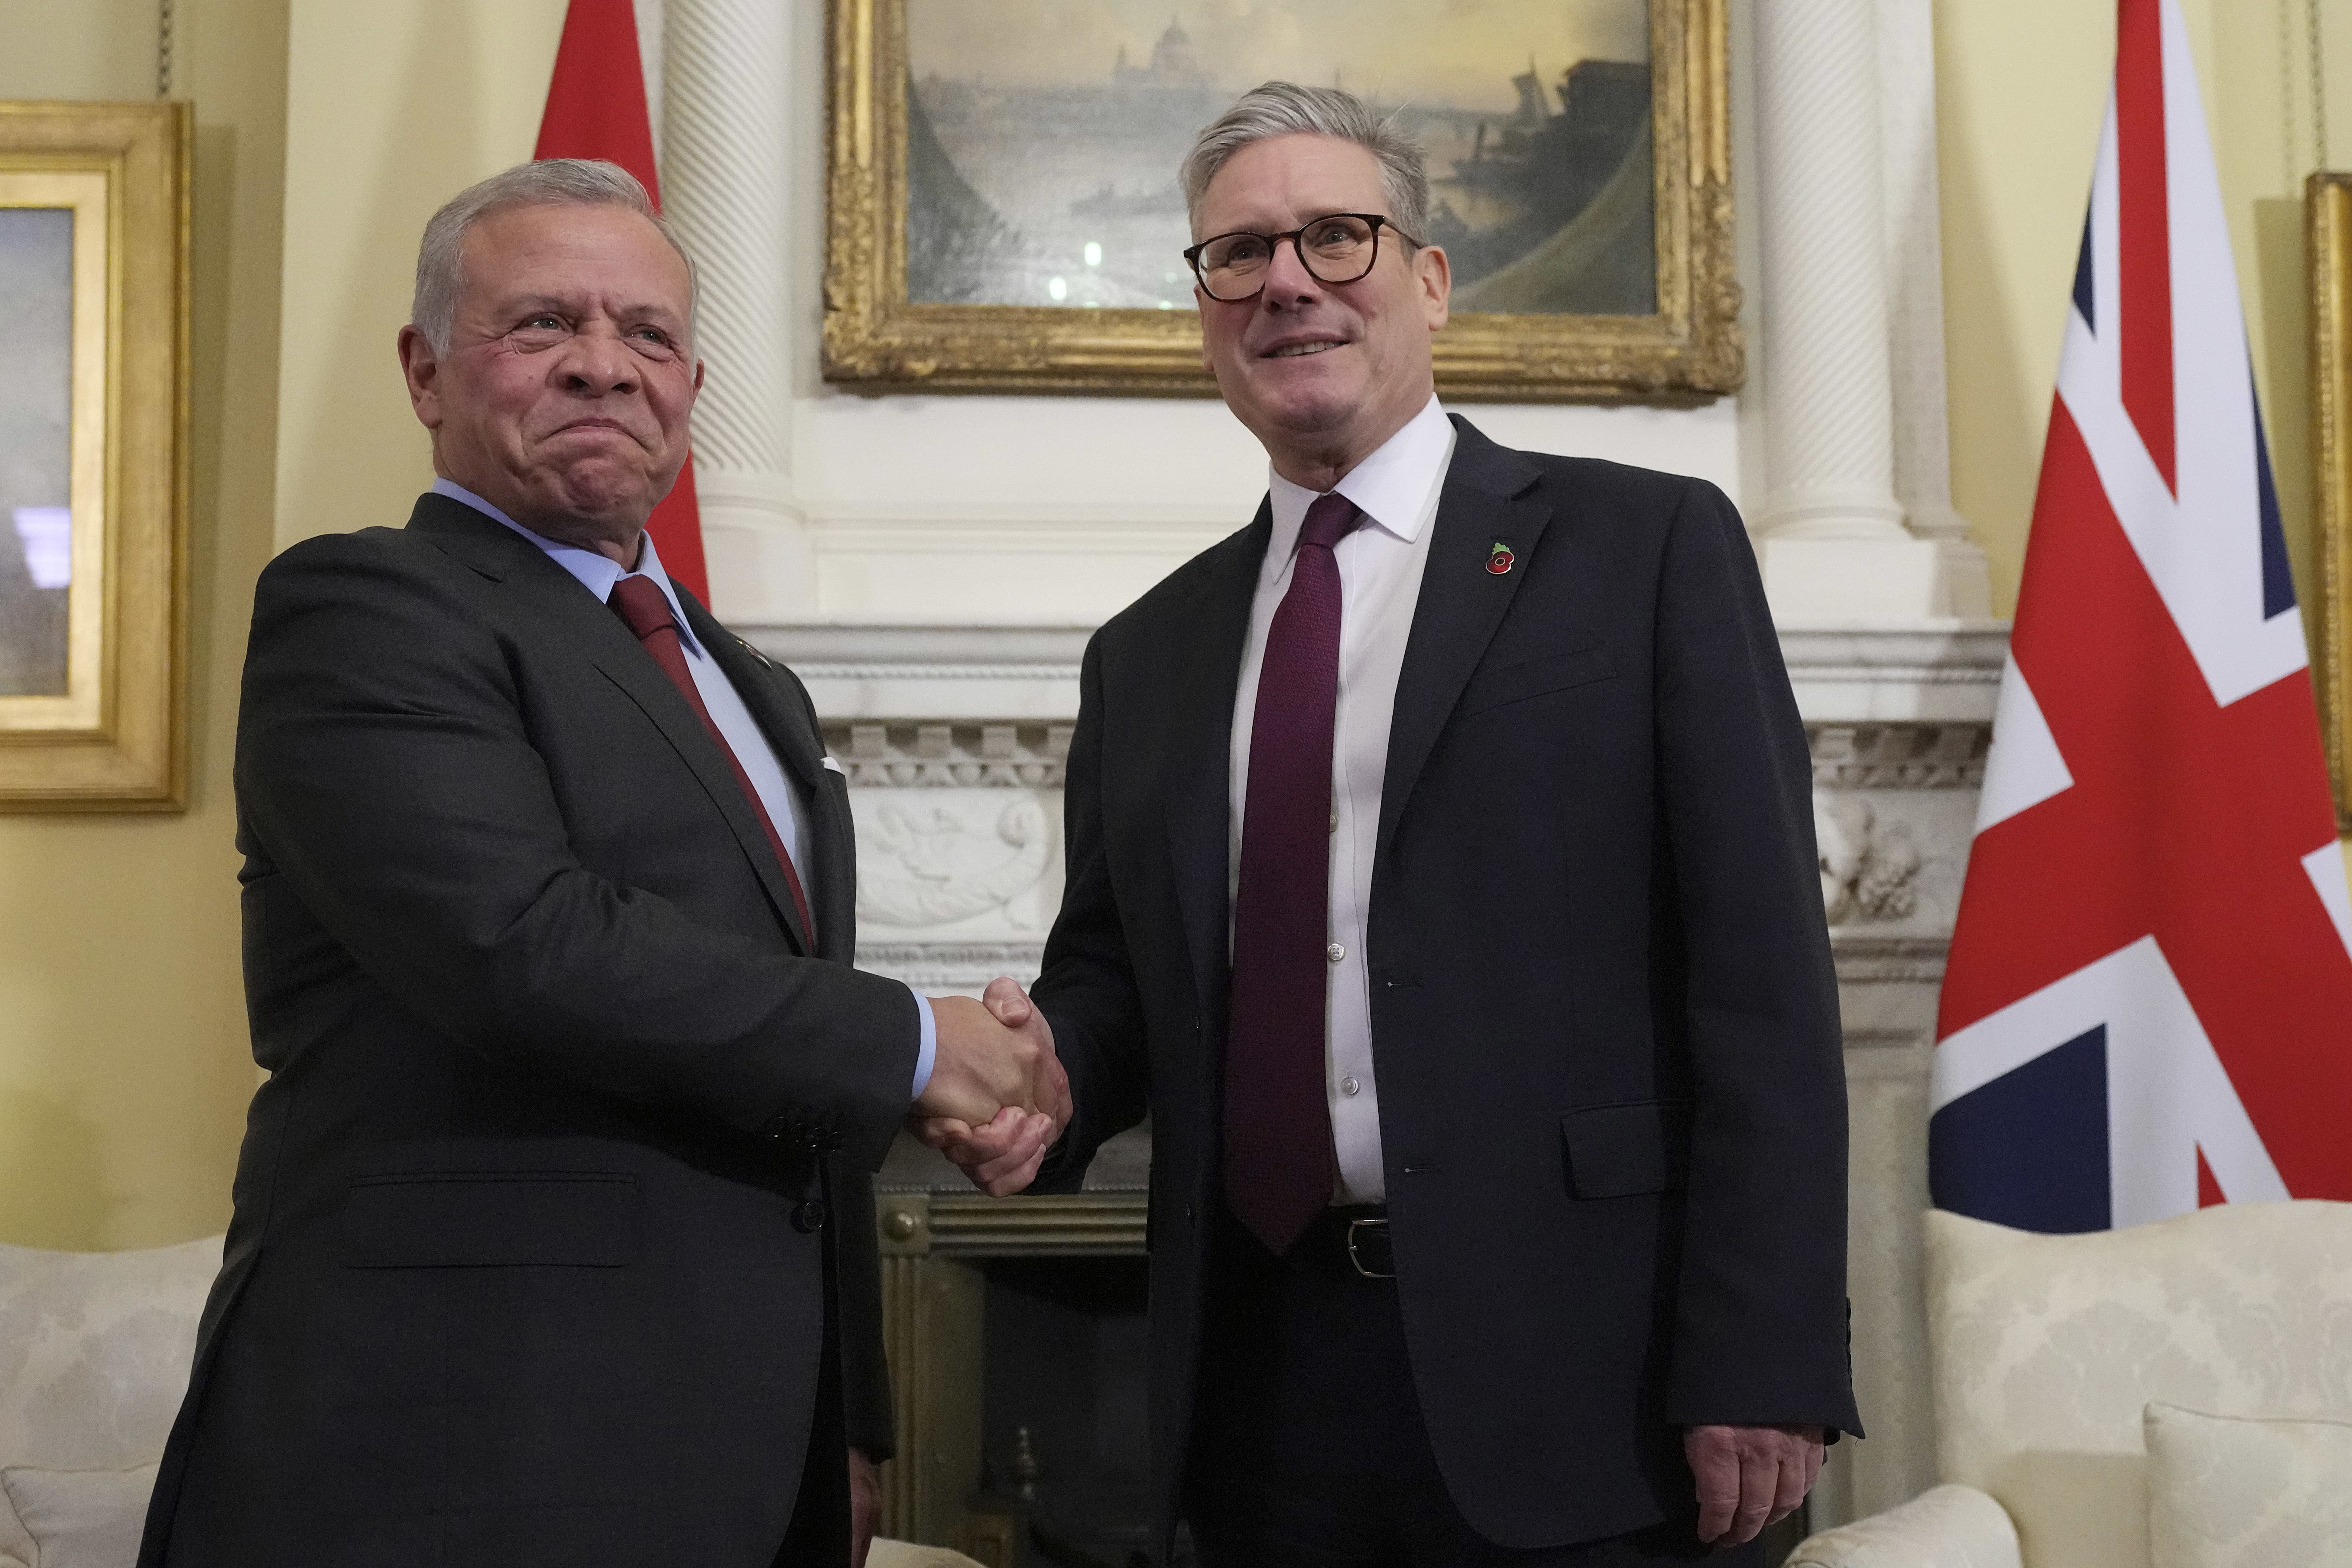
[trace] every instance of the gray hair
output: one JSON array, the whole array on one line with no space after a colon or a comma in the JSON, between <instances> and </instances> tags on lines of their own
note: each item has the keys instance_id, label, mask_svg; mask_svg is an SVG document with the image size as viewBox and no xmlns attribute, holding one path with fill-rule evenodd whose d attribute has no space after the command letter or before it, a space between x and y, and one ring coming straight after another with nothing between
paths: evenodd
<instances>
[{"instance_id":1,"label":"gray hair","mask_svg":"<svg viewBox=\"0 0 2352 1568\"><path fill-rule=\"evenodd\" d=\"M690 346L698 296L698 276L694 259L669 224L660 216L642 184L623 167L604 160L547 159L516 165L467 188L441 207L425 227L417 258L411 322L438 353L447 346L462 287L462 247L466 232L482 218L514 208L555 205L611 205L623 207L647 219L685 262L689 278L688 333Z\"/></svg>"},{"instance_id":2,"label":"gray hair","mask_svg":"<svg viewBox=\"0 0 2352 1568\"><path fill-rule=\"evenodd\" d=\"M1378 161L1391 220L1412 239L1425 239L1430 200L1429 184L1421 147L1401 126L1395 114L1380 119L1356 96L1336 88L1316 88L1274 79L1250 90L1202 132L1180 168L1181 182L1196 237L1200 206L1214 176L1235 153L1255 142L1290 134L1316 134L1357 143L1370 152Z\"/></svg>"}]
</instances>

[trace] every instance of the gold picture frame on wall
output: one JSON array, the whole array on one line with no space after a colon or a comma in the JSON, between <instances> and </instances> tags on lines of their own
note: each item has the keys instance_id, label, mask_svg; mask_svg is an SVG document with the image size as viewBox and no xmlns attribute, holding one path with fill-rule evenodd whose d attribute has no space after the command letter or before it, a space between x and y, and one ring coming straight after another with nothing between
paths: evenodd
<instances>
[{"instance_id":1,"label":"gold picture frame on wall","mask_svg":"<svg viewBox=\"0 0 2352 1568\"><path fill-rule=\"evenodd\" d=\"M829 0L827 229L823 374L856 391L1213 395L1181 248L1189 241L1174 168L1192 135L1244 87L1269 75L1355 86L1378 109L1395 112L1431 149L1435 234L1455 266L1454 311L1434 345L1439 390L1449 398L1694 403L1737 390L1744 376L1729 154L1727 0L1607 0L1585 8L1540 0L1486 8L1472 37L1408 0L1287 0L1183 23L1156 0ZM1572 28L1615 26L1580 58Z\"/></svg>"},{"instance_id":2,"label":"gold picture frame on wall","mask_svg":"<svg viewBox=\"0 0 2352 1568\"><path fill-rule=\"evenodd\" d=\"M184 805L189 199L190 115L184 103L0 103L0 340L9 343L9 375L0 379L0 811L173 810Z\"/></svg>"},{"instance_id":3,"label":"gold picture frame on wall","mask_svg":"<svg viewBox=\"0 0 2352 1568\"><path fill-rule=\"evenodd\" d=\"M2314 625L2313 667L2340 833L2352 834L2352 173L2321 172L2308 176L2305 190L2315 517L2319 546L2321 587Z\"/></svg>"}]
</instances>

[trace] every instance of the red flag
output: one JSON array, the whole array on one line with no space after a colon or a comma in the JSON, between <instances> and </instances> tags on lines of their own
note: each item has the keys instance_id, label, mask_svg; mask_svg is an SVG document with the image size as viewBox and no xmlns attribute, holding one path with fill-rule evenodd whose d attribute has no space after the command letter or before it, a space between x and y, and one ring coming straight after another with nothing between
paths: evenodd
<instances>
[{"instance_id":1,"label":"red flag","mask_svg":"<svg viewBox=\"0 0 2352 1568\"><path fill-rule=\"evenodd\" d=\"M618 164L641 181L658 209L660 194L632 0L570 0L534 157L602 159ZM707 574L690 454L672 489L654 510L647 526L667 574L708 604Z\"/></svg>"}]
</instances>

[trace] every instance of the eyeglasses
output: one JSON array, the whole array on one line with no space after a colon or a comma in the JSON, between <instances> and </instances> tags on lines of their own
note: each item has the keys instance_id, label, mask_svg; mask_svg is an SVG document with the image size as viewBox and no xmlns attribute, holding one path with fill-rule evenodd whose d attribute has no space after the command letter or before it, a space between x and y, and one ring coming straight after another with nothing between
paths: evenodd
<instances>
[{"instance_id":1,"label":"eyeglasses","mask_svg":"<svg viewBox=\"0 0 2352 1568\"><path fill-rule=\"evenodd\" d=\"M1408 245L1422 244L1383 216L1343 213L1322 216L1296 230L1279 234L1237 232L1216 236L1182 252L1204 291L1213 300L1236 303L1262 293L1277 246L1286 239L1292 243L1305 269L1320 282L1336 285L1356 281L1368 274L1377 260L1380 231L1386 226Z\"/></svg>"}]
</instances>

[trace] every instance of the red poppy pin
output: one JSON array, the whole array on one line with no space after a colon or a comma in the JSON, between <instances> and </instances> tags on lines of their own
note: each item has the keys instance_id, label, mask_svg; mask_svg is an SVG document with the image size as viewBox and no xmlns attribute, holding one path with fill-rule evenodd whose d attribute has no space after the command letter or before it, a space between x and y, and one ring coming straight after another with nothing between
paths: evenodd
<instances>
[{"instance_id":1,"label":"red poppy pin","mask_svg":"<svg viewBox=\"0 0 2352 1568\"><path fill-rule=\"evenodd\" d=\"M1507 544L1500 541L1493 542L1486 568L1491 574L1499 575L1506 574L1512 570L1516 558L1514 552Z\"/></svg>"}]
</instances>

